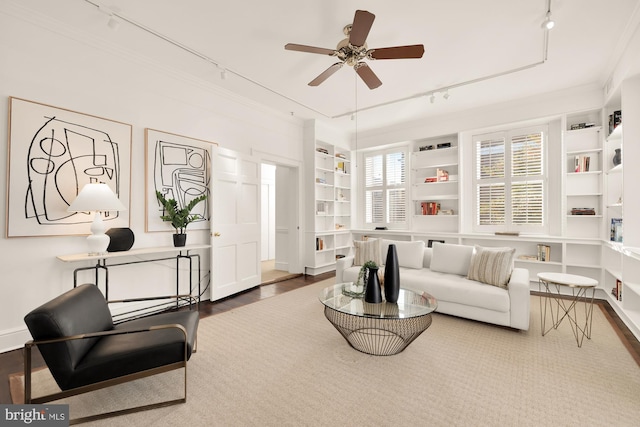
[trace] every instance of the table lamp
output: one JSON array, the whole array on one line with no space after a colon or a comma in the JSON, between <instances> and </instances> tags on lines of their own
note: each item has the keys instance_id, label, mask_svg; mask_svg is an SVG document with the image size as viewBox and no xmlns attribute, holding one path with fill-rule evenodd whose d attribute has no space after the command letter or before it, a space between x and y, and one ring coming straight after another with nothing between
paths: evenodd
<instances>
[{"instance_id":1,"label":"table lamp","mask_svg":"<svg viewBox=\"0 0 640 427\"><path fill-rule=\"evenodd\" d=\"M89 183L84 186L76 198L71 204L67 210L70 212L96 212L90 229L92 234L87 237L87 241L89 246L89 254L93 255L105 253L109 244L110 240L109 236L105 234L105 227L101 216L101 212L108 211L124 211L126 208L107 184L101 183Z\"/></svg>"}]
</instances>

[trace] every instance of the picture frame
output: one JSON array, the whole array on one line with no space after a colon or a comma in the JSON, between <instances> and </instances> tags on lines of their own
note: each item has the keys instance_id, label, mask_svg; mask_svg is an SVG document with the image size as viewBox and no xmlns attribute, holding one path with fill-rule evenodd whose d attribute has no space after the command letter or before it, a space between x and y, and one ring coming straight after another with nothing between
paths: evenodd
<instances>
[{"instance_id":1,"label":"picture frame","mask_svg":"<svg viewBox=\"0 0 640 427\"><path fill-rule=\"evenodd\" d=\"M88 235L95 215L91 212L67 212L68 208L85 184L98 182L107 183L128 210L123 212L104 212L103 217L106 227L129 227L130 181L132 125L117 121L16 97L9 97L9 126L6 222L6 237L22 237L76 235Z\"/></svg>"},{"instance_id":2,"label":"picture frame","mask_svg":"<svg viewBox=\"0 0 640 427\"><path fill-rule=\"evenodd\" d=\"M145 133L145 232L152 232L173 231L171 225L160 218L163 213L162 207L157 200L155 191L160 191L167 198L175 199L179 206L184 206L192 199L204 194L210 197L211 193L210 186L212 161L211 148L218 145L217 143L154 129L146 128ZM205 218L192 222L189 226L188 230L202 230L210 228L210 204L208 200L197 205L192 212Z\"/></svg>"}]
</instances>

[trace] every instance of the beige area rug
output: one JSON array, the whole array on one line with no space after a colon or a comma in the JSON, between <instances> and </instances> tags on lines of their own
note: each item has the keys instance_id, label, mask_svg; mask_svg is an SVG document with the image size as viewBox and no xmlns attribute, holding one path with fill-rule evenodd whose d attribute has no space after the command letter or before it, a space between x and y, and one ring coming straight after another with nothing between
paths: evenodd
<instances>
[{"instance_id":1,"label":"beige area rug","mask_svg":"<svg viewBox=\"0 0 640 427\"><path fill-rule=\"evenodd\" d=\"M326 426L387 426L410 425L455 426L637 426L640 419L640 369L619 339L600 309L594 308L593 337L578 348L567 322L544 337L540 336L539 297L532 296L531 330L521 332L435 313L432 326L399 355L384 357L370 356L353 350L324 317L318 294L332 279L202 320L199 329L199 345L189 364L188 403L92 423L96 426ZM147 402L153 397L180 394L181 371L69 399L72 416L110 409L119 409L130 403ZM48 387L44 371L35 374L37 391Z\"/></svg>"}]
</instances>

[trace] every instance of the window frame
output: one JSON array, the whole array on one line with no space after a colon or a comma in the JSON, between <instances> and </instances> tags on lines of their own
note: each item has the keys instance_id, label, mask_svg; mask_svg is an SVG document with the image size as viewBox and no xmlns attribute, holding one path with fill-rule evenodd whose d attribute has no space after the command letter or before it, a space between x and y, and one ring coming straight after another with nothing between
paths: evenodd
<instances>
[{"instance_id":1,"label":"window frame","mask_svg":"<svg viewBox=\"0 0 640 427\"><path fill-rule=\"evenodd\" d=\"M471 135L472 147L472 189L473 203L472 230L479 233L512 232L545 235L549 233L549 206L548 202L549 194L548 182L546 174L547 169L549 148L549 128L548 124L534 126L514 128L488 133ZM541 215L542 225L514 223L514 217L512 193L513 186L522 182L540 182L542 186ZM513 150L516 137L541 133L541 155L540 174L519 176L513 175ZM504 200L504 212L505 220L504 224L495 224L481 225L479 219L479 191L480 185L499 185L505 183ZM478 157L478 145L479 141L495 140L504 138L504 177L479 178L478 166L480 161Z\"/></svg>"},{"instance_id":2,"label":"window frame","mask_svg":"<svg viewBox=\"0 0 640 427\"><path fill-rule=\"evenodd\" d=\"M409 149L405 146L362 152L361 158L362 166L361 176L362 188L360 199L361 203L361 207L360 211L362 223L364 227L386 227L389 229L407 229L409 224L409 215L410 193L409 182L410 178L409 173ZM402 183L396 185L387 183L387 155L402 153L404 156L404 174ZM382 190L383 221L379 222L367 222L367 191ZM397 222L389 222L389 201L388 196L389 190L402 189L404 192L404 220ZM367 159L377 156L382 156L382 181L381 185L367 186Z\"/></svg>"}]
</instances>

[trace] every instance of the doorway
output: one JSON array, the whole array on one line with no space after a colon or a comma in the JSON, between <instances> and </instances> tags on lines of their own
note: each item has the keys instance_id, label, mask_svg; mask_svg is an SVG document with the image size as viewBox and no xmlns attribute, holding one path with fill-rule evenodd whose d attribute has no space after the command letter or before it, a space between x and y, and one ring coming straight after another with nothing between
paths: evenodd
<instances>
[{"instance_id":1,"label":"doorway","mask_svg":"<svg viewBox=\"0 0 640 427\"><path fill-rule=\"evenodd\" d=\"M261 284L275 283L298 276L299 254L297 241L298 237L298 187L297 182L298 168L274 163L261 163L261 265L262 269Z\"/></svg>"}]
</instances>

